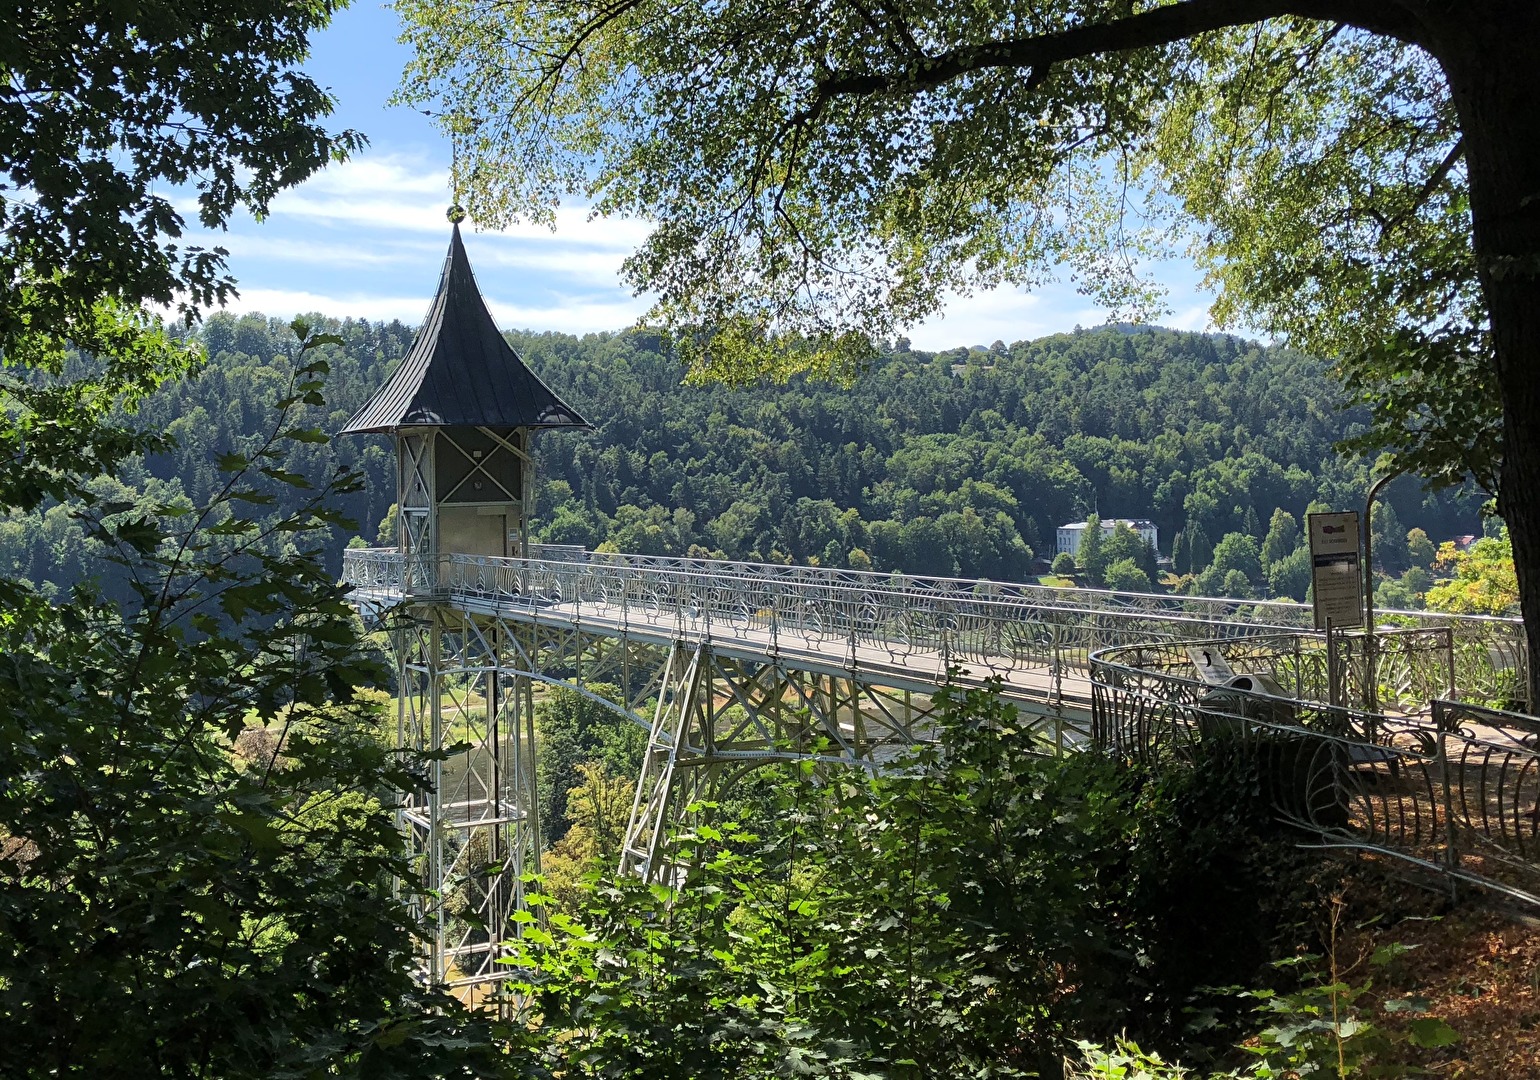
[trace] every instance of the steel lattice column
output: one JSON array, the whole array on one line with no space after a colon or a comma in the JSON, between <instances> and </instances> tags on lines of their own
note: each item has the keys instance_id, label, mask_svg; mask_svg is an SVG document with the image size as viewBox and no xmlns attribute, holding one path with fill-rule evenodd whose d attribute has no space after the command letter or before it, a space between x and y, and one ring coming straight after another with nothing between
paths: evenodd
<instances>
[{"instance_id":1,"label":"steel lattice column","mask_svg":"<svg viewBox=\"0 0 1540 1080\"><path fill-rule=\"evenodd\" d=\"M402 793L398 816L416 878L414 898L425 932L422 951L426 979L458 988L494 983L507 975L499 961L508 940L522 932L512 913L523 908L523 876L539 870L538 816L535 778L531 682L527 676L505 666L507 629L495 620L473 617L446 604L416 604L394 633L399 681L398 736L400 748L428 759L424 788Z\"/></svg>"}]
</instances>

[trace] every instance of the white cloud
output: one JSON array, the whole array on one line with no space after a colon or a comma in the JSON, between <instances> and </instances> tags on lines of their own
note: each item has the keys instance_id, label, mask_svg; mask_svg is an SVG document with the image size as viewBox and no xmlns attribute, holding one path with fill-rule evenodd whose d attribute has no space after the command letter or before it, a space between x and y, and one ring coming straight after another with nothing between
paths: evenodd
<instances>
[{"instance_id":1,"label":"white cloud","mask_svg":"<svg viewBox=\"0 0 1540 1080\"><path fill-rule=\"evenodd\" d=\"M1211 319L1209 302L1205 302L1180 309L1164 320L1163 324L1174 329L1199 332L1213 331L1215 327Z\"/></svg>"},{"instance_id":2,"label":"white cloud","mask_svg":"<svg viewBox=\"0 0 1540 1080\"><path fill-rule=\"evenodd\" d=\"M275 198L269 220L273 225L297 218L334 227L361 227L442 234L447 230L446 212L450 201L447 171L420 156L388 155L359 158L328 167L309 181ZM588 208L569 204L555 211L555 228L526 222L476 235L486 238L512 239L548 243L553 241L619 252L630 252L643 241L650 230L645 222L591 218ZM475 232L473 222L465 231Z\"/></svg>"},{"instance_id":3,"label":"white cloud","mask_svg":"<svg viewBox=\"0 0 1540 1080\"><path fill-rule=\"evenodd\" d=\"M619 276L623 254L602 252L555 244L543 248L524 244L490 246L484 251L470 252L473 265L478 268L478 280L483 277L490 281L503 279L504 275L484 271L505 269L535 271L557 275L572 282L610 289L620 289Z\"/></svg>"},{"instance_id":4,"label":"white cloud","mask_svg":"<svg viewBox=\"0 0 1540 1080\"><path fill-rule=\"evenodd\" d=\"M258 231L234 231L223 234L205 232L187 235L187 243L227 249L233 262L249 259L275 260L286 264L297 263L344 267L368 267L432 265L442 256L442 244L405 242L398 238L372 238L361 244L357 238L284 236L273 230Z\"/></svg>"},{"instance_id":5,"label":"white cloud","mask_svg":"<svg viewBox=\"0 0 1540 1080\"><path fill-rule=\"evenodd\" d=\"M1046 332L1040 329L1042 297L1015 288L1000 288L967 296L951 296L946 302L944 312L913 327L907 334L915 348L934 351L962 346L987 345L996 340L1011 342Z\"/></svg>"},{"instance_id":6,"label":"white cloud","mask_svg":"<svg viewBox=\"0 0 1540 1080\"><path fill-rule=\"evenodd\" d=\"M314 312L338 318L350 317L375 321L388 321L396 319L412 325L422 320L431 299L431 293L419 297L355 294L330 295L307 291L256 287L242 289L240 296L229 303L226 310L236 313L258 312L268 316L286 318Z\"/></svg>"},{"instance_id":7,"label":"white cloud","mask_svg":"<svg viewBox=\"0 0 1540 1080\"><path fill-rule=\"evenodd\" d=\"M226 246L244 293L231 309L287 316L303 312L415 323L422 318L436 285L449 230L444 211L449 201L446 168L427 153L378 153L331 166L300 187L277 197L266 223L241 222L227 234L199 234L197 242ZM565 206L556 211L556 229L525 223L498 231L463 230L471 261L500 327L581 333L618 330L635 322L649 307L646 298L633 298L618 278L623 259L645 241L651 226L645 221L591 219L585 206ZM943 311L907 332L916 347L931 350L1023 340L1105 322L1108 314L1066 284L1052 283L1031 291L1007 287L948 298ZM1208 329L1207 297L1190 265L1175 262L1147 267L1170 288L1170 327Z\"/></svg>"},{"instance_id":8,"label":"white cloud","mask_svg":"<svg viewBox=\"0 0 1540 1080\"><path fill-rule=\"evenodd\" d=\"M226 307L233 313L259 312L270 317L291 318L297 315L316 312L333 317L389 321L395 319L412 326L421 321L431 301L431 293L415 296L379 296L356 293L329 294L303 290L249 288ZM544 306L504 302L490 296L487 301L497 325L504 329L555 331L577 334L620 330L634 323L648 307L644 300L619 301L602 298L575 298Z\"/></svg>"},{"instance_id":9,"label":"white cloud","mask_svg":"<svg viewBox=\"0 0 1540 1080\"><path fill-rule=\"evenodd\" d=\"M645 312L650 305L644 300L581 299L548 306L533 306L504 303L488 297L488 302L497 324L504 329L548 330L580 335L590 333L619 331L635 323Z\"/></svg>"}]
</instances>

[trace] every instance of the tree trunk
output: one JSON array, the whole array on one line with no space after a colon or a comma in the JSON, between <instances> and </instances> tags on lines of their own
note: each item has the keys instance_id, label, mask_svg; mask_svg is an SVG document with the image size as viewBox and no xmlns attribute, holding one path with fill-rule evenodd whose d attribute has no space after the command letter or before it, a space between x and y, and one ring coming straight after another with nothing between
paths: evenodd
<instances>
[{"instance_id":1,"label":"tree trunk","mask_svg":"<svg viewBox=\"0 0 1540 1080\"><path fill-rule=\"evenodd\" d=\"M1438 5L1427 46L1439 60L1449 82L1464 134L1478 273L1489 308L1504 417L1504 453L1497 508L1509 526L1530 657L1527 696L1530 709L1540 707L1537 678L1540 673L1540 76L1540 5L1534 0L1489 0L1485 3Z\"/></svg>"}]
</instances>

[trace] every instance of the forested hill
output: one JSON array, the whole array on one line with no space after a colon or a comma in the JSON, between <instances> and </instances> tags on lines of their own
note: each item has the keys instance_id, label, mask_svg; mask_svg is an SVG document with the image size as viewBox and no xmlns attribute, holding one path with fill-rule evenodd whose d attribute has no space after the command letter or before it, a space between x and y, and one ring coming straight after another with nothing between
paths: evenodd
<instances>
[{"instance_id":1,"label":"forested hill","mask_svg":"<svg viewBox=\"0 0 1540 1080\"><path fill-rule=\"evenodd\" d=\"M652 333L508 335L534 369L599 427L595 433L550 433L538 440L542 492L537 512L538 539L655 553L701 553L1009 579L1031 574L1033 552L1052 557L1056 526L1097 509L1103 517L1152 517L1166 549L1176 530L1198 528L1214 540L1237 530L1261 538L1276 507L1299 516L1313 500L1343 508L1362 504L1364 464L1339 458L1331 444L1360 427L1362 416L1338 410L1336 387L1319 360L1232 337L1104 327L1004 346L930 354L900 346L849 387L802 380L747 389L686 386ZM179 451L130 470L112 497L182 493L198 502L214 488L218 453L253 437L282 391L291 336L280 322L218 315L202 329L210 360L200 378L166 391L141 410L145 422L176 435ZM349 320L332 327L346 345L330 348L329 408L316 425L335 431L383 381L410 343L409 327ZM66 507L0 522L0 562L20 576L67 585L94 562ZM319 480L336 460L364 465L370 490L345 501L371 543L395 495L386 438L368 437L293 448L286 468ZM1402 529L1419 525L1435 538L1479 529L1475 495L1426 496L1408 480L1389 493Z\"/></svg>"}]
</instances>

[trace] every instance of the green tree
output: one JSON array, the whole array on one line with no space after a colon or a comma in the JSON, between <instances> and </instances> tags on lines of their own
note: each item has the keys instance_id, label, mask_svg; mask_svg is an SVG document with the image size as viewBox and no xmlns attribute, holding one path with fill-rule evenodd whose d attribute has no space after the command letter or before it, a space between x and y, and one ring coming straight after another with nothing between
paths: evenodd
<instances>
[{"instance_id":1,"label":"green tree","mask_svg":"<svg viewBox=\"0 0 1540 1080\"><path fill-rule=\"evenodd\" d=\"M1142 313L1158 306L1132 268L1128 182L1146 182L1177 205L1220 289L1219 318L1243 319L1341 363L1352 391L1375 410L1369 448L1388 447L1423 475L1450 481L1468 473L1494 488L1512 533L1534 647L1540 646L1540 420L1528 359L1540 352L1540 88L1527 74L1540 44L1540 12L1530 0L1482 0L1476 8L1433 0L1315 0L1196 0L1090 8L1065 0L978 12L900 2L881 10L843 1L811 18L794 5L737 2L714 8L409 2L401 8L416 55L402 96L429 101L466 145L458 167L477 219L497 226L522 212L549 220L563 191L608 212L656 223L626 274L657 297L652 320L676 329L700 372L745 378L791 366L843 371L873 355L872 344L935 310L954 286L1030 283L1059 260L1115 311Z\"/></svg>"},{"instance_id":2,"label":"green tree","mask_svg":"<svg viewBox=\"0 0 1540 1080\"><path fill-rule=\"evenodd\" d=\"M385 793L425 782L427 764L389 751L394 725L368 688L386 678L334 576L319 560L322 531L346 523L326 503L358 482L348 471L307 495L295 514L261 521L247 510L268 501L284 442L324 439L301 421L305 401L317 401L324 364L301 366L267 440L219 459L226 484L210 505L101 503L82 520L133 578L135 599L121 606L82 586L61 602L48 602L16 582L1 583L0 767L8 781L0 791L0 995L16 1027L0 1049L0 1071L9 1076L298 1077L315 1075L471 1076L501 1071L506 1060L487 1023L413 978L414 927L395 881L413 879Z\"/></svg>"},{"instance_id":3,"label":"green tree","mask_svg":"<svg viewBox=\"0 0 1540 1080\"><path fill-rule=\"evenodd\" d=\"M1281 508L1276 508L1271 517L1267 533L1263 540L1260 557L1263 568L1269 570L1272 566L1292 552L1299 543L1300 532L1298 523L1294 516Z\"/></svg>"},{"instance_id":4,"label":"green tree","mask_svg":"<svg viewBox=\"0 0 1540 1080\"><path fill-rule=\"evenodd\" d=\"M1077 566L1074 557L1069 552L1060 552L1055 558L1052 564L1052 572L1061 577L1073 577L1077 570Z\"/></svg>"},{"instance_id":5,"label":"green tree","mask_svg":"<svg viewBox=\"0 0 1540 1080\"><path fill-rule=\"evenodd\" d=\"M384 676L321 552L341 539L321 535L347 522L328 502L357 492L353 471L326 469L315 486L283 468L287 457L328 441L314 426L326 364L303 354L326 343L296 324L264 435L200 449L210 498L191 501L173 485L118 497L145 457L178 453L177 433L135 413L196 365L197 342L169 334L143 304L193 315L231 294L223 250L183 241L185 202L194 201L199 226L217 232L238 210L264 214L272 197L360 143L319 126L332 101L297 67L333 5L255 4L117 8L87 4L25 6L11 13L2 52L6 90L0 101L0 230L0 513L33 512L49 500L68 501L89 544L118 568L121 599L84 585L50 597L15 577L0 586L0 995L14 1030L0 1049L0 1071L9 1076L238 1077L491 1075L510 1061L492 1046L490 1024L412 978L415 926L392 881L412 877L383 794L425 782L426 766L386 750L377 700L360 692Z\"/></svg>"},{"instance_id":6,"label":"green tree","mask_svg":"<svg viewBox=\"0 0 1540 1080\"><path fill-rule=\"evenodd\" d=\"M1427 591L1425 599L1428 609L1458 613L1497 615L1511 615L1518 602L1518 590L1512 552L1506 534L1496 538L1485 537L1475 542L1468 551L1457 551L1452 541L1441 544L1434 570L1446 575Z\"/></svg>"},{"instance_id":7,"label":"green tree","mask_svg":"<svg viewBox=\"0 0 1540 1080\"><path fill-rule=\"evenodd\" d=\"M1189 589L1190 596L1219 597L1224 595L1224 586L1226 573L1211 565L1193 576Z\"/></svg>"},{"instance_id":8,"label":"green tree","mask_svg":"<svg viewBox=\"0 0 1540 1080\"><path fill-rule=\"evenodd\" d=\"M1113 562L1108 566L1105 577L1106 587L1117 591L1149 593L1152 589L1152 582L1148 574L1131 558L1124 558Z\"/></svg>"},{"instance_id":9,"label":"green tree","mask_svg":"<svg viewBox=\"0 0 1540 1080\"><path fill-rule=\"evenodd\" d=\"M1088 754L1046 757L1030 741L993 738L1012 710L991 693L946 691L938 699L943 748L918 751L902 770L871 776L793 766L768 788L764 818L707 820L676 835L666 852L692 866L692 883L680 891L605 878L576 919L552 918L552 936L534 936L513 972L535 1002L543 1034L542 1063L558 1074L685 1076L721 1080L802 1074L929 1076L1046 1074L1074 1038L1164 1034L1186 1024L1184 1010L1197 986L1251 981L1274 952L1280 914L1292 925L1311 893L1294 885L1301 856L1272 840L1254 774L1231 761L1157 774ZM1196 902L1205 906L1202 922L1178 917Z\"/></svg>"},{"instance_id":10,"label":"green tree","mask_svg":"<svg viewBox=\"0 0 1540 1080\"><path fill-rule=\"evenodd\" d=\"M582 780L565 794L565 807L571 823L563 836L542 855L543 891L570 913L579 913L584 899L583 882L589 873L611 871L617 865L628 822L634 791L634 780L627 776L613 776L602 762L580 763L575 770Z\"/></svg>"},{"instance_id":11,"label":"green tree","mask_svg":"<svg viewBox=\"0 0 1540 1080\"><path fill-rule=\"evenodd\" d=\"M1251 580L1244 572L1238 569L1232 569L1224 572L1220 589L1221 595L1235 599L1247 599L1253 595ZM1219 572L1216 563L1215 572Z\"/></svg>"},{"instance_id":12,"label":"green tree","mask_svg":"<svg viewBox=\"0 0 1540 1080\"><path fill-rule=\"evenodd\" d=\"M1077 561L1090 584L1096 587L1103 587L1105 580L1105 572L1109 562L1099 516L1094 514L1087 517L1077 555Z\"/></svg>"},{"instance_id":13,"label":"green tree","mask_svg":"<svg viewBox=\"0 0 1540 1080\"><path fill-rule=\"evenodd\" d=\"M1214 557L1214 550L1206 532L1201 525L1191 522L1186 530L1190 570L1193 573L1200 573L1211 565Z\"/></svg>"},{"instance_id":14,"label":"green tree","mask_svg":"<svg viewBox=\"0 0 1540 1080\"><path fill-rule=\"evenodd\" d=\"M389 548L397 546L398 542L397 526L398 516L396 504L392 503L388 511L378 524L376 532L376 546Z\"/></svg>"},{"instance_id":15,"label":"green tree","mask_svg":"<svg viewBox=\"0 0 1540 1080\"><path fill-rule=\"evenodd\" d=\"M1267 569L1267 581L1273 596L1303 601L1312 583L1312 565L1308 549L1301 545L1286 556L1274 563Z\"/></svg>"},{"instance_id":16,"label":"green tree","mask_svg":"<svg viewBox=\"0 0 1540 1080\"><path fill-rule=\"evenodd\" d=\"M1132 561L1148 578L1153 578L1156 572L1156 556L1150 545L1126 523L1120 521L1115 527L1106 544L1106 560L1110 563L1126 560Z\"/></svg>"},{"instance_id":17,"label":"green tree","mask_svg":"<svg viewBox=\"0 0 1540 1080\"><path fill-rule=\"evenodd\" d=\"M1242 522L1241 531L1251 536L1260 538L1262 532L1257 514L1254 506L1248 504L1242 516Z\"/></svg>"},{"instance_id":18,"label":"green tree","mask_svg":"<svg viewBox=\"0 0 1540 1080\"><path fill-rule=\"evenodd\" d=\"M1173 537L1171 546L1173 570L1179 575L1184 575L1191 572L1191 562L1186 532L1180 529Z\"/></svg>"},{"instance_id":19,"label":"green tree","mask_svg":"<svg viewBox=\"0 0 1540 1080\"><path fill-rule=\"evenodd\" d=\"M1250 581L1259 581L1263 578L1260 551L1256 539L1248 534L1236 532L1227 535L1215 546L1212 563L1213 568L1223 573L1238 571Z\"/></svg>"},{"instance_id":20,"label":"green tree","mask_svg":"<svg viewBox=\"0 0 1540 1080\"><path fill-rule=\"evenodd\" d=\"M584 783L583 767L591 762L602 767L610 777L630 777L638 773L648 733L606 704L623 700L622 689L609 683L588 684L583 691L568 687L556 687L537 705L536 720L539 753L537 763L541 830L548 844L554 844L566 834L574 820L568 806L568 792Z\"/></svg>"},{"instance_id":21,"label":"green tree","mask_svg":"<svg viewBox=\"0 0 1540 1080\"><path fill-rule=\"evenodd\" d=\"M1388 502L1374 506L1371 531L1374 568L1392 577L1398 576L1411 565L1409 538L1393 508Z\"/></svg>"},{"instance_id":22,"label":"green tree","mask_svg":"<svg viewBox=\"0 0 1540 1080\"><path fill-rule=\"evenodd\" d=\"M178 242L186 223L176 187L190 183L199 226L218 231L237 210L263 215L274 194L362 144L357 134L330 135L320 125L333 102L297 65L307 56L310 35L328 23L333 7L262 0L238 9L199 2L155 12L108 11L91 4L28 6L13 13L4 64L8 89L0 106L0 174L10 192L0 216L0 353L8 363L49 373L51 384L0 376L0 438L7 447L0 503L27 508L44 498L78 495L76 479L108 472L127 452L164 446L164 436L124 423L123 415L165 380L187 372L196 351L165 337L141 303L194 314L231 295L224 249ZM68 344L94 357L94 363L74 366L62 381Z\"/></svg>"},{"instance_id":23,"label":"green tree","mask_svg":"<svg viewBox=\"0 0 1540 1080\"><path fill-rule=\"evenodd\" d=\"M1407 550L1413 566L1425 568L1431 568L1437 555L1437 551L1426 531L1420 528L1412 528L1407 535Z\"/></svg>"}]
</instances>

